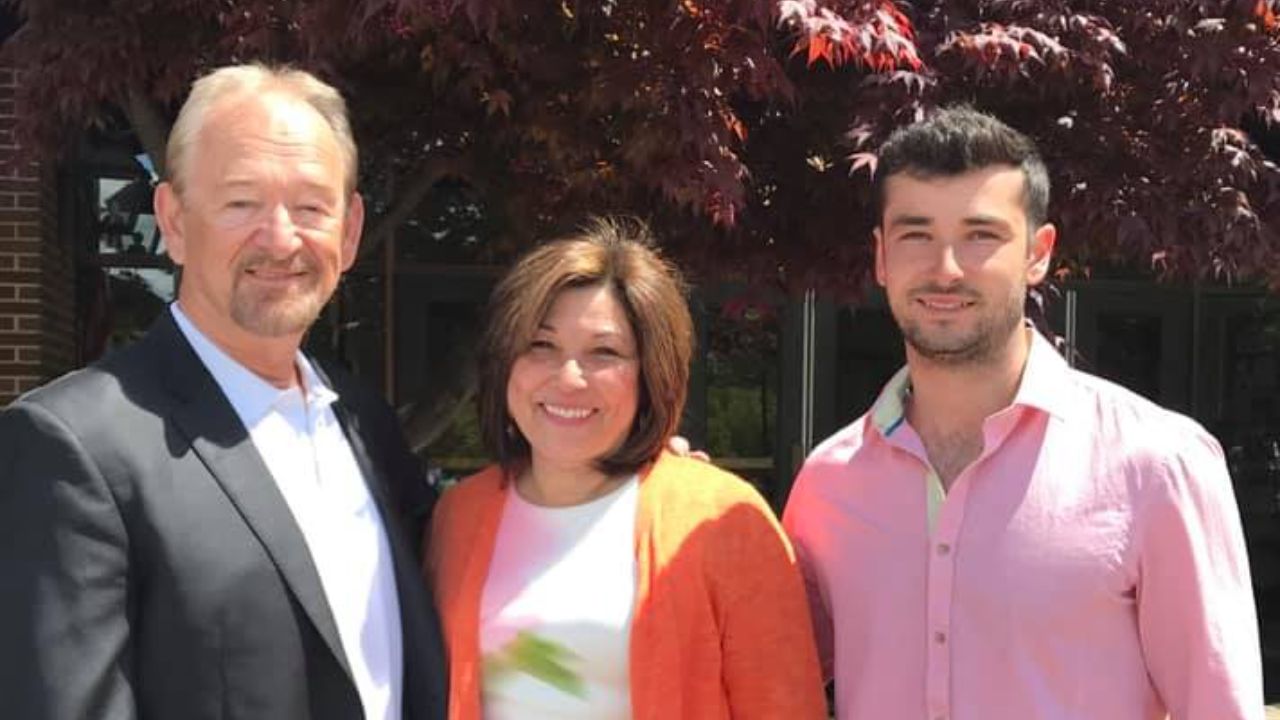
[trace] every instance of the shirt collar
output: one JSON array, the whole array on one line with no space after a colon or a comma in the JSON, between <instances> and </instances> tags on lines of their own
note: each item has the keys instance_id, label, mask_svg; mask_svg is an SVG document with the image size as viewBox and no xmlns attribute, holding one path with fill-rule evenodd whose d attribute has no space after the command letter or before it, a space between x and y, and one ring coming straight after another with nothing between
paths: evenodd
<instances>
[{"instance_id":1,"label":"shirt collar","mask_svg":"<svg viewBox=\"0 0 1280 720\"><path fill-rule=\"evenodd\" d=\"M281 389L269 383L228 355L208 338L185 314L178 303L170 304L171 313L178 327L228 399L245 425L252 427L274 409L298 394L298 388ZM338 395L325 385L306 357L299 350L295 361L297 365L309 407L315 409L327 407L338 399Z\"/></svg>"},{"instance_id":2,"label":"shirt collar","mask_svg":"<svg viewBox=\"0 0 1280 720\"><path fill-rule=\"evenodd\" d=\"M871 412L872 426L887 438L904 422L906 405L911 393L911 386L908 366L903 366L885 385L873 406Z\"/></svg>"},{"instance_id":3,"label":"shirt collar","mask_svg":"<svg viewBox=\"0 0 1280 720\"><path fill-rule=\"evenodd\" d=\"M1064 419L1069 413L1073 396L1070 389L1069 380L1070 368L1064 358L1050 341L1033 328L1027 328L1032 337L1028 357L1018 389L1012 404L1016 406L1030 407Z\"/></svg>"},{"instance_id":4,"label":"shirt collar","mask_svg":"<svg viewBox=\"0 0 1280 720\"><path fill-rule=\"evenodd\" d=\"M1069 411L1070 395L1065 377L1070 370L1065 360L1048 340L1029 325L1026 331L1030 334L1031 340L1027 359L1012 406L1030 407L1058 417L1065 417ZM887 439L904 423L906 404L912 392L908 366L903 366L885 385L871 409L871 426Z\"/></svg>"}]
</instances>

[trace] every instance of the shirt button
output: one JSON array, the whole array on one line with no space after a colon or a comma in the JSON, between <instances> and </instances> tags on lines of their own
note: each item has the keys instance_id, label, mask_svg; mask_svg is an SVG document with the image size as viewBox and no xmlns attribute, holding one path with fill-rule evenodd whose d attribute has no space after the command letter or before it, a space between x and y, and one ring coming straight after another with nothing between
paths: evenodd
<instances>
[{"instance_id":1,"label":"shirt button","mask_svg":"<svg viewBox=\"0 0 1280 720\"><path fill-rule=\"evenodd\" d=\"M942 645L946 643L947 637L945 632L939 631L934 633L934 642L939 645Z\"/></svg>"},{"instance_id":2,"label":"shirt button","mask_svg":"<svg viewBox=\"0 0 1280 720\"><path fill-rule=\"evenodd\" d=\"M936 551L938 555L944 557L949 555L951 550L951 546L946 543L941 543L937 545Z\"/></svg>"}]
</instances>

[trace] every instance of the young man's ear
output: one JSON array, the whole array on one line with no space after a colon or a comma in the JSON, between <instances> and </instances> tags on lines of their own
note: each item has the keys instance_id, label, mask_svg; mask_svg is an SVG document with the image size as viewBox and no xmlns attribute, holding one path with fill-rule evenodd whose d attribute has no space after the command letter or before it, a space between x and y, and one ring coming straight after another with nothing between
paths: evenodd
<instances>
[{"instance_id":1,"label":"young man's ear","mask_svg":"<svg viewBox=\"0 0 1280 720\"><path fill-rule=\"evenodd\" d=\"M1045 223L1035 230L1029 241L1026 276L1026 281L1029 286L1038 284L1047 276L1052 254L1056 241L1056 228L1053 224Z\"/></svg>"},{"instance_id":2,"label":"young man's ear","mask_svg":"<svg viewBox=\"0 0 1280 720\"><path fill-rule=\"evenodd\" d=\"M156 221L162 233L167 253L173 262L180 266L185 264L185 234L182 219L182 201L171 182L166 181L158 184L153 195L153 202Z\"/></svg>"}]
</instances>

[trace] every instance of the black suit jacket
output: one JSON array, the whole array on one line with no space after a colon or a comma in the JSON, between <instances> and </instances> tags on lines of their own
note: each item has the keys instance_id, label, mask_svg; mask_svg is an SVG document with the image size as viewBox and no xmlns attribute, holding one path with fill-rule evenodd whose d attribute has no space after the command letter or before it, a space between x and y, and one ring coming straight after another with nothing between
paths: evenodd
<instances>
[{"instance_id":1,"label":"black suit jacket","mask_svg":"<svg viewBox=\"0 0 1280 720\"><path fill-rule=\"evenodd\" d=\"M302 535L242 422L166 311L143 340L97 365L66 376L22 398L0 413L0 715L13 718L336 719L362 718L363 713L326 598ZM334 407L381 512L392 552L404 638L404 717L408 720L433 720L445 717L446 677L438 621L420 573L418 539L434 498L388 407L335 372L327 376L340 398Z\"/></svg>"}]
</instances>

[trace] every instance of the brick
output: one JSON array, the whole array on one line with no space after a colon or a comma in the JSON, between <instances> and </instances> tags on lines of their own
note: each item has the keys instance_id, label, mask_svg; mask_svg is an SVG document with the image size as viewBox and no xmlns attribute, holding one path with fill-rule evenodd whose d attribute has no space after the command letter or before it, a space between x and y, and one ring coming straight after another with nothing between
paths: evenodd
<instances>
[{"instance_id":1,"label":"brick","mask_svg":"<svg viewBox=\"0 0 1280 720\"><path fill-rule=\"evenodd\" d=\"M11 325L6 325L6 322L10 322L14 319L11 317L0 316L0 346L10 346L27 345L33 342L33 338L31 333L25 333L19 334L12 331Z\"/></svg>"},{"instance_id":2,"label":"brick","mask_svg":"<svg viewBox=\"0 0 1280 720\"><path fill-rule=\"evenodd\" d=\"M12 68L0 68L0 86L9 87L14 87L17 83L17 72Z\"/></svg>"},{"instance_id":3,"label":"brick","mask_svg":"<svg viewBox=\"0 0 1280 720\"><path fill-rule=\"evenodd\" d=\"M12 303L18 301L19 289L19 285L9 283L0 285L0 304L7 303ZM0 307L0 313L7 312Z\"/></svg>"},{"instance_id":4,"label":"brick","mask_svg":"<svg viewBox=\"0 0 1280 720\"><path fill-rule=\"evenodd\" d=\"M38 332L40 319L37 315L29 314L9 314L0 316L0 345L26 345L34 342L30 336Z\"/></svg>"},{"instance_id":5,"label":"brick","mask_svg":"<svg viewBox=\"0 0 1280 720\"><path fill-rule=\"evenodd\" d=\"M39 182L39 167L34 165L17 165L12 155L13 150L0 148L0 180Z\"/></svg>"},{"instance_id":6,"label":"brick","mask_svg":"<svg viewBox=\"0 0 1280 720\"><path fill-rule=\"evenodd\" d=\"M37 192L40 188L41 182L35 178L18 179L10 178L0 180L0 192Z\"/></svg>"},{"instance_id":7,"label":"brick","mask_svg":"<svg viewBox=\"0 0 1280 720\"><path fill-rule=\"evenodd\" d=\"M35 284L21 283L14 283L12 286L16 288L16 298L19 303L40 303L42 294L40 286Z\"/></svg>"},{"instance_id":8,"label":"brick","mask_svg":"<svg viewBox=\"0 0 1280 720\"><path fill-rule=\"evenodd\" d=\"M37 272L25 271L7 270L0 266L0 284L7 284L11 283L18 284L28 284L39 281L40 274Z\"/></svg>"},{"instance_id":9,"label":"brick","mask_svg":"<svg viewBox=\"0 0 1280 720\"><path fill-rule=\"evenodd\" d=\"M28 315L38 311L40 306L35 302L30 302L0 301L0 316L5 316Z\"/></svg>"},{"instance_id":10,"label":"brick","mask_svg":"<svg viewBox=\"0 0 1280 720\"><path fill-rule=\"evenodd\" d=\"M24 271L28 272L35 271L39 272L41 265L41 258L39 254L28 252L24 253L0 252L0 272L9 271Z\"/></svg>"},{"instance_id":11,"label":"brick","mask_svg":"<svg viewBox=\"0 0 1280 720\"><path fill-rule=\"evenodd\" d=\"M38 223L42 220L40 211L30 208L17 208L15 209L6 209L0 210L0 222L25 223Z\"/></svg>"},{"instance_id":12,"label":"brick","mask_svg":"<svg viewBox=\"0 0 1280 720\"><path fill-rule=\"evenodd\" d=\"M4 100L0 102L0 117L10 116L11 117L15 115L16 109L15 102L12 100Z\"/></svg>"},{"instance_id":13,"label":"brick","mask_svg":"<svg viewBox=\"0 0 1280 720\"><path fill-rule=\"evenodd\" d=\"M28 375L38 372L38 367L43 359L40 347L28 345L17 347L0 347L0 375L7 377L14 377L14 375Z\"/></svg>"},{"instance_id":14,"label":"brick","mask_svg":"<svg viewBox=\"0 0 1280 720\"><path fill-rule=\"evenodd\" d=\"M0 232L0 252L20 254L31 253L39 253L43 244L43 238L36 234L20 238L12 237L6 237ZM4 225L0 224L0 231L3 231Z\"/></svg>"},{"instance_id":15,"label":"brick","mask_svg":"<svg viewBox=\"0 0 1280 720\"><path fill-rule=\"evenodd\" d=\"M6 176L11 176L15 179L29 179L33 181L41 180L40 164L30 159L32 157L21 152L16 148L11 147L0 149L0 165L4 170Z\"/></svg>"},{"instance_id":16,"label":"brick","mask_svg":"<svg viewBox=\"0 0 1280 720\"><path fill-rule=\"evenodd\" d=\"M14 233L11 237L18 238L43 239L42 228L40 222L18 222L10 224ZM11 212L32 212L28 210L22 210L20 211L8 211ZM0 237L5 237L1 234Z\"/></svg>"},{"instance_id":17,"label":"brick","mask_svg":"<svg viewBox=\"0 0 1280 720\"><path fill-rule=\"evenodd\" d=\"M17 394L21 394L34 389L42 385L44 381L41 377L35 376L20 376L13 378Z\"/></svg>"}]
</instances>

